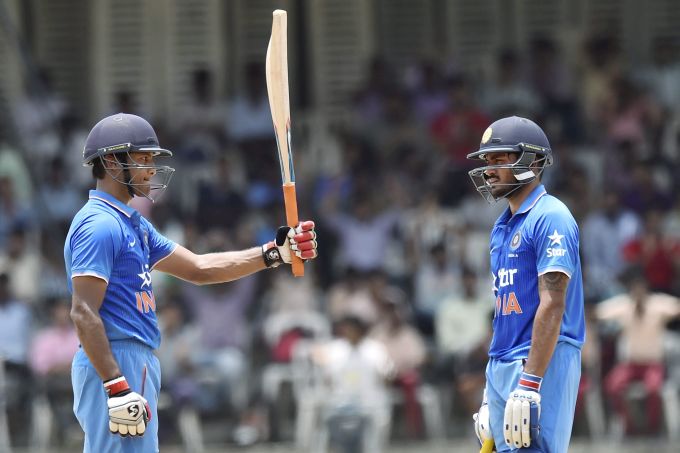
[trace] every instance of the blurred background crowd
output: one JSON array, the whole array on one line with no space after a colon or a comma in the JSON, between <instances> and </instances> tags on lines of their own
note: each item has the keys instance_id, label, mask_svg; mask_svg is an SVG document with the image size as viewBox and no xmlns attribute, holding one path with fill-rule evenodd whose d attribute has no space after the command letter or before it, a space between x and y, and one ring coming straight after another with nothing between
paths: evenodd
<instances>
[{"instance_id":1,"label":"blurred background crowd","mask_svg":"<svg viewBox=\"0 0 680 453\"><path fill-rule=\"evenodd\" d=\"M198 288L161 274L152 277L163 342L158 352L163 370L160 443L183 443L194 452L204 443L223 442L241 445L287 439L315 448L319 418L328 421L326 439L352 445L351 420L370 420L374 441L472 436L471 416L480 403L494 304L488 260L488 234L506 203L488 205L476 192L466 173L475 165L464 157L476 148L487 125L505 115L527 116L543 127L551 142L557 163L543 174L547 191L566 202L579 223L589 335L583 354L583 376L575 429L575 436L680 436L680 177L680 35L647 31L646 48L634 59L625 49L632 36L606 28L566 38L548 33L533 34L523 46L498 44L484 54L483 64L468 65L455 55L436 53L407 60L391 58L387 43L362 60L360 76L348 86L334 113L326 115L320 101L294 91L304 82L293 84L293 142L301 217L316 220L320 255L297 280L281 267L232 283ZM169 164L177 169L166 193L154 204L138 198L131 203L166 236L196 252L241 249L269 241L284 219L279 170L264 77L264 55L237 68L241 85L230 92L208 60L188 68L183 82L186 100L169 111L152 109L135 90L115 89L102 109L70 97L54 83L57 69L31 55L31 38L12 48L6 4L2 15L6 49L20 55L23 91L10 97L0 138L0 350L3 390L0 408L9 414L9 434L15 446L38 442L77 446L80 432L71 412L70 361L79 344L69 317L70 298L63 265L63 242L71 220L95 183L80 161L85 134L101 116L121 111L145 116L156 128L162 145L175 153ZM18 11L28 38L41 1ZM313 59L295 71L298 79L313 84ZM268 2L303 12L307 2ZM271 7L263 18L261 40L266 45ZM292 43L303 39L291 21Z\"/></svg>"}]
</instances>

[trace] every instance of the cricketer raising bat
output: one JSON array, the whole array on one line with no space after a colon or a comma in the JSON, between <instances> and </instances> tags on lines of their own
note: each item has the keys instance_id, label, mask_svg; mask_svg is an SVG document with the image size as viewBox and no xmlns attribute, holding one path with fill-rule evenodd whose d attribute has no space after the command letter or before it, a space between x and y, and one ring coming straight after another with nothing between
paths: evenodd
<instances>
[{"instance_id":1,"label":"cricketer raising bat","mask_svg":"<svg viewBox=\"0 0 680 453\"><path fill-rule=\"evenodd\" d=\"M275 10L273 14L272 31L266 55L266 79L268 95L277 145L282 178L282 183L287 225L294 228L298 225L298 216L292 151L291 147L290 112L288 78L287 43L287 13L283 10ZM296 277L304 275L304 268L302 260L292 253L292 272Z\"/></svg>"}]
</instances>

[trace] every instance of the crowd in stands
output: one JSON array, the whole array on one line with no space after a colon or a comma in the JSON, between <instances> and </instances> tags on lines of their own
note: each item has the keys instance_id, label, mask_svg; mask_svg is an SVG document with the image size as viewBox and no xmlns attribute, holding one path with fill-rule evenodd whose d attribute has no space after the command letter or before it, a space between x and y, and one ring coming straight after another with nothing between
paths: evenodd
<instances>
[{"instance_id":1,"label":"crowd in stands","mask_svg":"<svg viewBox=\"0 0 680 453\"><path fill-rule=\"evenodd\" d=\"M386 58L375 58L367 67L364 81L347 102L348 121L329 125L321 143L293 135L300 214L317 222L320 254L302 279L294 279L285 268L270 270L233 283L198 288L155 272L153 284L163 341L158 353L163 369L161 442L178 442L176 424L162 408L170 405L191 409L202 423L222 423L223 441L245 443L293 438L292 405L285 406L285 390L267 388L286 381L262 379L269 371L301 363L319 370L318 383L301 384L293 369L290 386L328 386L329 423L328 441L344 439L338 421L353 414L373 420L373 443L390 436L421 439L431 432L421 388L432 388L440 397L445 436L472 436L471 416L480 403L494 304L488 267L488 235L505 203L489 205L476 192L466 173L476 164L465 157L478 146L485 128L497 118L513 115L530 117L546 130L557 162L542 175L547 189L566 203L579 223L588 321L588 339L584 351L582 399L601 387L606 417L625 435L664 435L662 391L671 382L678 398L678 357L669 352L667 339L680 335L680 70L680 43L661 38L654 41L648 61L630 62L610 37L587 38L577 58L568 59L556 41L537 37L525 51L503 49L485 74L470 74L453 62L427 60L399 70ZM68 318L69 296L63 263L63 242L72 217L95 183L80 161L83 140L92 125L50 86L48 74L42 74L40 91L29 88L13 110L14 134L0 139L0 346L13 442L27 443L31 412L24 402L43 391L68 424L70 360L79 343ZM167 191L154 205L138 197L131 203L165 235L197 253L244 248L269 241L284 219L279 170L262 65L252 64L245 68L246 89L229 99L217 99L212 73L198 68L192 80L193 100L169 116L147 116L125 92L111 110L145 115L156 128L162 145L175 152L170 165L178 169ZM648 425L630 416L632 383L643 382ZM588 434L588 428L576 424L576 434Z\"/></svg>"}]
</instances>

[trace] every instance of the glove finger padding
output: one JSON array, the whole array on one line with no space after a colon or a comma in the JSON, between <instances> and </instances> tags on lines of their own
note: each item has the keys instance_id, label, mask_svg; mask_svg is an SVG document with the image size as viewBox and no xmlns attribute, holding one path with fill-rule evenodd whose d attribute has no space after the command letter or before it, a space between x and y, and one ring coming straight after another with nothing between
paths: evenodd
<instances>
[{"instance_id":1,"label":"glove finger padding","mask_svg":"<svg viewBox=\"0 0 680 453\"><path fill-rule=\"evenodd\" d=\"M523 442L521 429L522 407L522 401L513 401L511 415L512 419L511 426L512 434L511 432L511 437L513 444L516 448L520 448Z\"/></svg>"},{"instance_id":2,"label":"glove finger padding","mask_svg":"<svg viewBox=\"0 0 680 453\"><path fill-rule=\"evenodd\" d=\"M540 430L539 425L541 396L538 392L519 389L512 392L509 396L505 407L504 418L504 437L508 446L513 448L531 447L532 441L537 441Z\"/></svg>"},{"instance_id":3,"label":"glove finger padding","mask_svg":"<svg viewBox=\"0 0 680 453\"><path fill-rule=\"evenodd\" d=\"M303 221L294 229L290 229L287 234L291 250L300 258L305 260L315 258L317 255L317 248L316 233L314 230L315 225L313 221Z\"/></svg>"},{"instance_id":4,"label":"glove finger padding","mask_svg":"<svg viewBox=\"0 0 680 453\"><path fill-rule=\"evenodd\" d=\"M315 223L312 221L301 221L295 229L295 233L300 233L304 231L313 231L315 227Z\"/></svg>"}]
</instances>

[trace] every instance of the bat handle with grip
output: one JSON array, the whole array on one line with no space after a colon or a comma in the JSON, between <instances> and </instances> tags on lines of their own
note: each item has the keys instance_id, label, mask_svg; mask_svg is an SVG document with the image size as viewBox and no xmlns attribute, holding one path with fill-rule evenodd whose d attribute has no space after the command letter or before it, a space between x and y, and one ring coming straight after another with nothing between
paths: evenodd
<instances>
[{"instance_id":1,"label":"bat handle with grip","mask_svg":"<svg viewBox=\"0 0 680 453\"><path fill-rule=\"evenodd\" d=\"M481 448L480 453L490 453L493 451L494 447L494 443L493 439L488 439L486 440L485 440Z\"/></svg>"},{"instance_id":2,"label":"bat handle with grip","mask_svg":"<svg viewBox=\"0 0 680 453\"><path fill-rule=\"evenodd\" d=\"M298 215L295 184L293 183L287 183L283 185L284 201L287 225L292 228L296 228L299 222ZM292 272L295 277L299 277L304 276L304 265L302 259L292 253L291 260Z\"/></svg>"}]
</instances>

